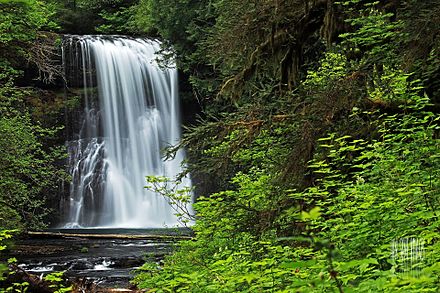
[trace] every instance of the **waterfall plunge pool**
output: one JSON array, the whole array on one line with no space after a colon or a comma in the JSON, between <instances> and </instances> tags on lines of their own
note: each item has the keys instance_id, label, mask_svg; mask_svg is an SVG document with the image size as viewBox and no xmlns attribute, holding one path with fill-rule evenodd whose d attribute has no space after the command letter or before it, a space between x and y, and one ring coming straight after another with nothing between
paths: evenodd
<instances>
[{"instance_id":1,"label":"waterfall plunge pool","mask_svg":"<svg viewBox=\"0 0 440 293\"><path fill-rule=\"evenodd\" d=\"M133 271L147 261L153 261L160 264L164 256L172 252L178 244L178 239L190 238L192 231L186 228L163 228L161 229L50 229L40 232L30 232L29 236L16 241L13 251L7 256L17 258L18 265L27 272L40 276L53 272L64 271L66 276L72 280L86 279L102 287L115 288L129 288L129 281L133 276Z\"/></svg>"}]
</instances>

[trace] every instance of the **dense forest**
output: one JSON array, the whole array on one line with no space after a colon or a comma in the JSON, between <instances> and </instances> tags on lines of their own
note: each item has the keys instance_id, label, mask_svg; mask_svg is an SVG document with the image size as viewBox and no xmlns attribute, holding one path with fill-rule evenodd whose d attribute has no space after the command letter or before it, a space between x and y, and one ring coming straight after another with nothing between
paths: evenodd
<instances>
[{"instance_id":1,"label":"dense forest","mask_svg":"<svg viewBox=\"0 0 440 293\"><path fill-rule=\"evenodd\" d=\"M182 147L188 155L186 171L194 181L195 215L181 214L183 218L195 218L194 239L180 242L178 250L166 258L163 264L147 263L137 271L132 283L149 292L438 292L440 285L440 52L440 0L340 0L272 0L266 1L208 0L47 0L0 0L0 242L0 250L7 249L9 238L26 230L46 227L54 218L53 207L62 182L69 180L63 162L65 157L63 131L65 110L72 101L63 97L63 78L59 49L62 34L114 34L157 38L162 41L161 62L176 61L180 74L180 94L184 108L185 123L182 142L166 151L169 156ZM190 195L189 190L157 189L172 200L186 200ZM153 189L164 179L178 182L179 178L148 178ZM5 264L0 267L5 276L9 267Z\"/></svg>"}]
</instances>

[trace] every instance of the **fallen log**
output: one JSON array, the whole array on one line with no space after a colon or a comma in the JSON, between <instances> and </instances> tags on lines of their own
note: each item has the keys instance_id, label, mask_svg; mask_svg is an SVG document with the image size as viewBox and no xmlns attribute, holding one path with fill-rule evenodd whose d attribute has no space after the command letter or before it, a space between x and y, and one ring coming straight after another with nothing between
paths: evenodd
<instances>
[{"instance_id":1,"label":"fallen log","mask_svg":"<svg viewBox=\"0 0 440 293\"><path fill-rule=\"evenodd\" d=\"M141 234L99 234L77 233L50 232L44 231L30 231L26 233L32 237L39 237L62 238L83 238L106 239L128 239L151 240L166 240L170 241L183 240L190 240L194 237L183 235L163 235Z\"/></svg>"},{"instance_id":2,"label":"fallen log","mask_svg":"<svg viewBox=\"0 0 440 293\"><path fill-rule=\"evenodd\" d=\"M28 283L27 288L27 292L40 293L52 293L56 290L53 286L53 284L36 275L27 272L21 268L13 264L10 264L9 267L10 272L9 272L8 276L4 282L8 286L8 284L23 284L24 282Z\"/></svg>"},{"instance_id":3,"label":"fallen log","mask_svg":"<svg viewBox=\"0 0 440 293\"><path fill-rule=\"evenodd\" d=\"M52 283L45 280L40 276L35 275L27 272L21 268L12 264L8 266L10 271L7 278L2 285L6 285L6 287L13 284L23 284L24 282L29 283L23 287L27 288L25 292L40 293L54 293L58 288ZM84 278L85 279L67 280L63 281L69 285L72 285L71 293L111 293L115 292L126 293L137 293L146 292L143 290L139 290L135 288L132 289L128 288L107 288L101 287L95 283L91 280Z\"/></svg>"}]
</instances>

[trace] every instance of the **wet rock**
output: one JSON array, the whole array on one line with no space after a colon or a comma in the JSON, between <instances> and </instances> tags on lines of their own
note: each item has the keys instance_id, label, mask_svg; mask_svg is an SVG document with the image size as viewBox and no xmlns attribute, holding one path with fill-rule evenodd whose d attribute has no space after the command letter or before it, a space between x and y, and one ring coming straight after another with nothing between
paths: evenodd
<instances>
[{"instance_id":1,"label":"wet rock","mask_svg":"<svg viewBox=\"0 0 440 293\"><path fill-rule=\"evenodd\" d=\"M76 279L87 280L96 286L94 290L76 291L89 293L98 292L117 292L102 288L129 288L129 281L133 276L130 272L140 266L147 260L159 263L164 256L172 252L175 248L175 242L169 241L159 237L155 239L131 239L127 237L112 238L108 236L119 233L123 236L132 234L124 234L119 230L112 230L107 232L105 237L88 239L83 237L61 237L51 238L50 235L36 236L32 238L22 239L16 242L16 249L10 251L6 258L13 257L17 258L19 266L27 272L40 275L50 272L65 271L65 276L72 280ZM81 253L81 247L88 247L88 253ZM88 233L99 234L99 230L87 231ZM141 231L133 231L137 236ZM138 291L118 291L122 292L140 292ZM167 230L164 230L163 235L167 235ZM80 231L83 235L86 231ZM174 233L172 229L170 233Z\"/></svg>"},{"instance_id":2,"label":"wet rock","mask_svg":"<svg viewBox=\"0 0 440 293\"><path fill-rule=\"evenodd\" d=\"M118 259L112 259L112 260L114 263L113 267L116 268L131 268L140 266L145 262L142 258L136 257L138 258L132 257L128 258Z\"/></svg>"},{"instance_id":3,"label":"wet rock","mask_svg":"<svg viewBox=\"0 0 440 293\"><path fill-rule=\"evenodd\" d=\"M81 260L79 261L74 263L73 262L69 268L69 270L86 270L93 269L94 267L94 266L91 262L83 260Z\"/></svg>"}]
</instances>

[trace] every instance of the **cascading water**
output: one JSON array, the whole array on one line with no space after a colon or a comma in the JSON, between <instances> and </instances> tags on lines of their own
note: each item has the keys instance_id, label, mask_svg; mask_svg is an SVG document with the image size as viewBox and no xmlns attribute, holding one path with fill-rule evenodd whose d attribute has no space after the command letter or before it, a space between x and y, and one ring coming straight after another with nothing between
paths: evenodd
<instances>
[{"instance_id":1,"label":"cascading water","mask_svg":"<svg viewBox=\"0 0 440 293\"><path fill-rule=\"evenodd\" d=\"M77 86L82 85L83 112L79 115L80 124L77 133L68 141L70 171L72 176L68 200L64 202L65 227L113 227L132 228L177 226L179 222L173 208L163 196L144 189L146 175L155 175L173 178L180 172L184 154L180 150L172 160L163 161L162 156L163 148L177 143L180 138L180 124L177 85L177 71L173 68L162 68L157 65L155 53L159 50L159 43L151 40L101 36L68 36L63 40L63 61L68 79L72 79L72 75L76 75ZM190 180L186 177L182 182L182 186L190 186Z\"/></svg>"}]
</instances>

